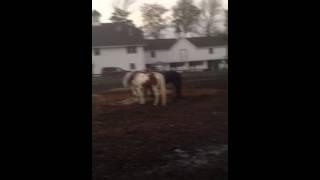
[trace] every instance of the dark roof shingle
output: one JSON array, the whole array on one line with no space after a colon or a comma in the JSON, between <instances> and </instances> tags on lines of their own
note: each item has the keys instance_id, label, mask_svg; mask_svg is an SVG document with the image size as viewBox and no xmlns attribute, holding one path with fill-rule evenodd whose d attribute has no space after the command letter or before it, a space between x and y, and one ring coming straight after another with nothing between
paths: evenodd
<instances>
[{"instance_id":1,"label":"dark roof shingle","mask_svg":"<svg viewBox=\"0 0 320 180\"><path fill-rule=\"evenodd\" d=\"M217 36L213 37L199 37L187 38L191 43L198 47L204 47L219 46L223 46L228 45L228 41L225 37L221 36Z\"/></svg>"},{"instance_id":2,"label":"dark roof shingle","mask_svg":"<svg viewBox=\"0 0 320 180\"><path fill-rule=\"evenodd\" d=\"M125 23L103 23L100 25L96 26L92 26L92 47L103 46L113 46L132 45L143 44L144 42L143 34L141 30L131 25L129 25Z\"/></svg>"},{"instance_id":3,"label":"dark roof shingle","mask_svg":"<svg viewBox=\"0 0 320 180\"><path fill-rule=\"evenodd\" d=\"M149 39L150 40L145 40L145 45L146 43L145 50L161 50L168 49L177 42L177 39Z\"/></svg>"},{"instance_id":4,"label":"dark roof shingle","mask_svg":"<svg viewBox=\"0 0 320 180\"><path fill-rule=\"evenodd\" d=\"M228 42L226 38L222 36L217 36L215 37L199 37L187 38L191 43L197 47L204 47L223 46L228 45ZM171 48L178 40L179 39L148 39L150 40L145 40L145 50L163 50Z\"/></svg>"}]
</instances>

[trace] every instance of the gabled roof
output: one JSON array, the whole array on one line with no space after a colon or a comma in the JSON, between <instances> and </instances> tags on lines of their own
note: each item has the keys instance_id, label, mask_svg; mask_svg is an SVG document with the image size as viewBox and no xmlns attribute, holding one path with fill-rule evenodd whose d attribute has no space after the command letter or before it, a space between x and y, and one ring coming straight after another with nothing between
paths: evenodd
<instances>
[{"instance_id":1,"label":"gabled roof","mask_svg":"<svg viewBox=\"0 0 320 180\"><path fill-rule=\"evenodd\" d=\"M177 39L147 39L149 40L145 40L145 45L146 43L145 50L161 50L168 49L174 45L177 41Z\"/></svg>"},{"instance_id":2,"label":"gabled roof","mask_svg":"<svg viewBox=\"0 0 320 180\"><path fill-rule=\"evenodd\" d=\"M101 24L96 26L92 26L92 45L93 47L102 46L113 46L132 45L143 44L144 42L143 34L141 30L133 26L126 23L103 23Z\"/></svg>"},{"instance_id":3,"label":"gabled roof","mask_svg":"<svg viewBox=\"0 0 320 180\"><path fill-rule=\"evenodd\" d=\"M228 41L225 37L221 36L217 36L213 37L199 37L187 38L189 41L197 47L206 47L219 46L223 46L228 45Z\"/></svg>"},{"instance_id":4,"label":"gabled roof","mask_svg":"<svg viewBox=\"0 0 320 180\"><path fill-rule=\"evenodd\" d=\"M187 38L187 40L197 47L206 47L223 46L228 45L228 43L227 38L226 38L222 36L217 36L213 37L199 37ZM170 48L179 40L177 39L147 39L149 40L145 40L145 50L165 50Z\"/></svg>"}]
</instances>

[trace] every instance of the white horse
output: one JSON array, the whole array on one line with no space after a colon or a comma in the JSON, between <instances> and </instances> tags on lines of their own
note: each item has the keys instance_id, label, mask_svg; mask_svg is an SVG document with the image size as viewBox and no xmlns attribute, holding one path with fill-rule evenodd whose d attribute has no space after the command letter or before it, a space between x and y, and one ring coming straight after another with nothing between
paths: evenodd
<instances>
[{"instance_id":1,"label":"white horse","mask_svg":"<svg viewBox=\"0 0 320 180\"><path fill-rule=\"evenodd\" d=\"M167 104L166 85L165 79L163 74L156 72L127 72L123 79L123 83L124 87L130 87L134 95L138 97L139 99L140 104L145 104L146 102L146 98L147 92L148 90L152 90L154 96L154 101L153 105L155 105L155 106L159 104L160 96L161 98L161 103L164 107Z\"/></svg>"}]
</instances>

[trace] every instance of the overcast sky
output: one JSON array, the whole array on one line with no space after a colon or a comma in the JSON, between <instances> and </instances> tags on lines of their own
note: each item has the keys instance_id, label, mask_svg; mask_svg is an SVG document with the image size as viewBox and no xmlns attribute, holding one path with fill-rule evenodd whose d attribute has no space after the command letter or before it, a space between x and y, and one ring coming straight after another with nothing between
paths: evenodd
<instances>
[{"instance_id":1,"label":"overcast sky","mask_svg":"<svg viewBox=\"0 0 320 180\"><path fill-rule=\"evenodd\" d=\"M134 22L137 26L141 26L142 24L142 20L140 10L141 5L145 3L158 3L171 10L172 7L176 4L177 0L136 0L134 4L130 6L129 10L132 14L128 18L134 21ZM113 5L118 1L119 3L119 0L92 0L92 9L94 9L98 11L102 14L101 19L102 22L110 22L109 19L113 10ZM224 9L228 9L228 0L222 0ZM202 0L194 0L195 5L196 4L200 4L198 3Z\"/></svg>"}]
</instances>

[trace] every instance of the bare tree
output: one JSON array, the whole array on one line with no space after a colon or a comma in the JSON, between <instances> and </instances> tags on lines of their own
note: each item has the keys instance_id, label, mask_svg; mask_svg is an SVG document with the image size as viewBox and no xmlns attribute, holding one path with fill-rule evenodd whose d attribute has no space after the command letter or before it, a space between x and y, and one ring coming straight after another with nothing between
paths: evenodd
<instances>
[{"instance_id":1,"label":"bare tree","mask_svg":"<svg viewBox=\"0 0 320 180\"><path fill-rule=\"evenodd\" d=\"M161 35L161 31L167 27L167 23L166 19L164 19L163 15L169 10L158 4L143 4L141 7L142 16L143 20L143 30L150 36L157 39L160 38Z\"/></svg>"},{"instance_id":2,"label":"bare tree","mask_svg":"<svg viewBox=\"0 0 320 180\"><path fill-rule=\"evenodd\" d=\"M173 7L173 24L175 24L177 28L178 29L185 33L187 33L195 31L195 26L198 20L200 13L200 9L196 6L193 4L193 0L179 0L177 3L177 5Z\"/></svg>"},{"instance_id":3,"label":"bare tree","mask_svg":"<svg viewBox=\"0 0 320 180\"><path fill-rule=\"evenodd\" d=\"M110 18L111 21L114 22L124 22L128 23L133 24L132 20L129 20L128 17L130 14L130 12L128 10L131 5L136 1L134 0L123 0L119 1L113 1L114 12L113 12L111 17Z\"/></svg>"},{"instance_id":4,"label":"bare tree","mask_svg":"<svg viewBox=\"0 0 320 180\"><path fill-rule=\"evenodd\" d=\"M111 17L110 18L111 21L114 22L128 22L131 20L128 20L128 17L130 13L129 12L119 8L115 7L114 8L114 12L113 12Z\"/></svg>"},{"instance_id":5,"label":"bare tree","mask_svg":"<svg viewBox=\"0 0 320 180\"><path fill-rule=\"evenodd\" d=\"M113 0L113 4L112 2L114 8L116 7L126 11L128 11L129 7L137 1L135 0Z\"/></svg>"},{"instance_id":6,"label":"bare tree","mask_svg":"<svg viewBox=\"0 0 320 180\"><path fill-rule=\"evenodd\" d=\"M216 33L218 24L216 17L221 11L222 5L220 0L202 0L200 3L201 14L200 15L199 22L198 22L200 27L198 30L199 34L207 36L212 36Z\"/></svg>"}]
</instances>

